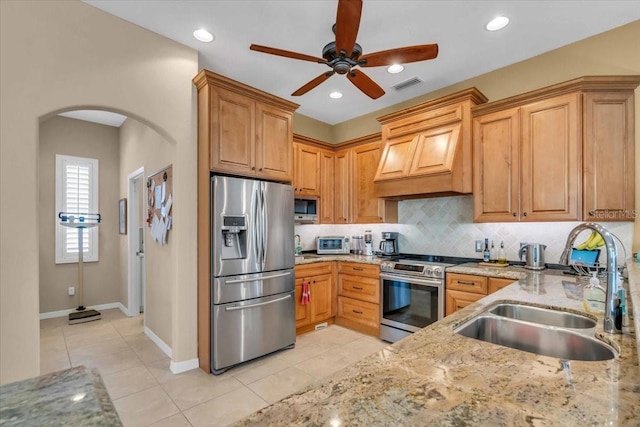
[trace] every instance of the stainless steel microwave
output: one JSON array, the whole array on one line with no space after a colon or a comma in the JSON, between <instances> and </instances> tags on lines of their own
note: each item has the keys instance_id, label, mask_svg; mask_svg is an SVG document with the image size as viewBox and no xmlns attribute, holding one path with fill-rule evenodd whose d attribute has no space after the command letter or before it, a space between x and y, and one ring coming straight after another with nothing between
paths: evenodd
<instances>
[{"instance_id":1,"label":"stainless steel microwave","mask_svg":"<svg viewBox=\"0 0 640 427\"><path fill-rule=\"evenodd\" d=\"M350 254L350 241L349 237L343 236L319 236L316 240L317 243L316 248L317 254Z\"/></svg>"},{"instance_id":2,"label":"stainless steel microwave","mask_svg":"<svg viewBox=\"0 0 640 427\"><path fill-rule=\"evenodd\" d=\"M317 223L318 205L318 200L315 198L294 198L294 222L307 223Z\"/></svg>"}]
</instances>

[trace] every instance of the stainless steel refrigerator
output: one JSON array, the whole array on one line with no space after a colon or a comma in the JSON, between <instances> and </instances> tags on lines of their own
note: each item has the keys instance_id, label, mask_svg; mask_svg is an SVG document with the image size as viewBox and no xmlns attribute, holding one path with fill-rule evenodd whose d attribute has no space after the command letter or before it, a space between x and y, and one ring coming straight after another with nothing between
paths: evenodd
<instances>
[{"instance_id":1,"label":"stainless steel refrigerator","mask_svg":"<svg viewBox=\"0 0 640 427\"><path fill-rule=\"evenodd\" d=\"M248 179L220 176L212 176L211 181L211 335L211 365L213 374L220 374L235 365L281 349L293 347L295 343L295 294L293 210L293 188L289 185Z\"/></svg>"}]
</instances>

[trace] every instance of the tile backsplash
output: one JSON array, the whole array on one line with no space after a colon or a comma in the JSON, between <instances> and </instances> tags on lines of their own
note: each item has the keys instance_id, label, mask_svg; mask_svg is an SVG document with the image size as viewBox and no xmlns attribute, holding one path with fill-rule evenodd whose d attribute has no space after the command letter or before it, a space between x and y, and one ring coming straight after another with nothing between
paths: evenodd
<instances>
[{"instance_id":1,"label":"tile backsplash","mask_svg":"<svg viewBox=\"0 0 640 427\"><path fill-rule=\"evenodd\" d=\"M498 223L473 223L473 211L472 196L457 196L437 198L408 200L399 202L399 224L302 225L296 225L295 232L301 236L303 250L315 250L315 236L338 235L363 235L365 230L372 230L374 237L374 247L378 248L381 231L396 231L400 233L399 249L402 253L439 255L459 257L481 258L483 254L475 252L475 240L483 240L488 237L498 247L503 240L508 260L517 260L520 243L541 243L547 245L544 260L548 263L557 263L565 244L567 235L579 222ZM627 257L631 256L633 222L603 222L604 226L621 240L627 252ZM586 231L576 239L576 244L581 243L590 233ZM624 251L620 247L618 241L618 260L624 260ZM599 261L605 261L604 250Z\"/></svg>"}]
</instances>

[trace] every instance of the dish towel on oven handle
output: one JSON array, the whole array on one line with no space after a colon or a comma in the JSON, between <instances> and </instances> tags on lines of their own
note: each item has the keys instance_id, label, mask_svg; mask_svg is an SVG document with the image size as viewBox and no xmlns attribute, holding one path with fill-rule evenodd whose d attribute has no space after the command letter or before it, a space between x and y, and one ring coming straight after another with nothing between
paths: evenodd
<instances>
[{"instance_id":1,"label":"dish towel on oven handle","mask_svg":"<svg viewBox=\"0 0 640 427\"><path fill-rule=\"evenodd\" d=\"M304 305L309 304L311 300L310 289L310 283L308 280L304 279L303 278L302 287L301 304Z\"/></svg>"}]
</instances>

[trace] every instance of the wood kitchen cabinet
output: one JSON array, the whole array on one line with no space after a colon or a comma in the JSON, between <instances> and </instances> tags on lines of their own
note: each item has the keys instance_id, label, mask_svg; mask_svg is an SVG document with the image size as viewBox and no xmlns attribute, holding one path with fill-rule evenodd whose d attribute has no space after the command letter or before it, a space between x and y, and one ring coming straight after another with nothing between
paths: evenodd
<instances>
[{"instance_id":1,"label":"wood kitchen cabinet","mask_svg":"<svg viewBox=\"0 0 640 427\"><path fill-rule=\"evenodd\" d=\"M374 265L344 262L338 262L338 291L336 324L378 337L379 333L380 313L380 290L379 265Z\"/></svg>"},{"instance_id":2,"label":"wood kitchen cabinet","mask_svg":"<svg viewBox=\"0 0 640 427\"><path fill-rule=\"evenodd\" d=\"M303 196L321 196L321 182L322 158L321 149L306 144L294 143L294 178L293 183L295 194Z\"/></svg>"},{"instance_id":3,"label":"wood kitchen cabinet","mask_svg":"<svg viewBox=\"0 0 640 427\"><path fill-rule=\"evenodd\" d=\"M579 172L581 151L580 146L580 93L572 93L532 103L523 106L476 117L474 121L474 154L476 165L474 172L474 222L538 221L579 220L580 181Z\"/></svg>"},{"instance_id":4,"label":"wood kitchen cabinet","mask_svg":"<svg viewBox=\"0 0 640 427\"><path fill-rule=\"evenodd\" d=\"M326 150L321 150L320 168L321 172L320 179L320 198L319 217L320 223L327 224L331 224L335 222L335 156L333 152Z\"/></svg>"},{"instance_id":5,"label":"wood kitchen cabinet","mask_svg":"<svg viewBox=\"0 0 640 427\"><path fill-rule=\"evenodd\" d=\"M630 87L618 92L587 92L584 97L583 188L583 219L599 221L631 221L635 220L634 177L634 92Z\"/></svg>"},{"instance_id":6,"label":"wood kitchen cabinet","mask_svg":"<svg viewBox=\"0 0 640 427\"><path fill-rule=\"evenodd\" d=\"M333 262L315 263L295 266L296 329L298 334L314 329L315 325L327 321L331 321L335 315L335 311L336 301ZM301 304L302 290L302 285L304 281L308 281L310 285L310 302L307 304Z\"/></svg>"},{"instance_id":7,"label":"wood kitchen cabinet","mask_svg":"<svg viewBox=\"0 0 640 427\"><path fill-rule=\"evenodd\" d=\"M351 175L350 171L351 165L351 158L352 154L350 150L342 150L335 153L334 162L335 171L334 178L334 187L335 191L334 196L334 219L336 224L350 223L350 207L351 191L350 187L351 179Z\"/></svg>"},{"instance_id":8,"label":"wood kitchen cabinet","mask_svg":"<svg viewBox=\"0 0 640 427\"><path fill-rule=\"evenodd\" d=\"M445 315L447 316L481 299L486 296L495 292L515 282L517 280L465 274L453 273L446 273L445 298Z\"/></svg>"},{"instance_id":9,"label":"wood kitchen cabinet","mask_svg":"<svg viewBox=\"0 0 640 427\"><path fill-rule=\"evenodd\" d=\"M397 222L397 201L381 199L376 196L373 181L381 152L381 143L378 134L343 143L338 146L345 148L332 149L327 144L299 135L295 136L294 186L296 193L302 196L317 196L319 200L319 223L334 223L338 224L355 223L366 223Z\"/></svg>"},{"instance_id":10,"label":"wood kitchen cabinet","mask_svg":"<svg viewBox=\"0 0 640 427\"><path fill-rule=\"evenodd\" d=\"M635 189L634 166L634 91L640 82L640 76L587 76L473 108L474 188L474 222L595 220L599 221L630 220L634 218L634 193Z\"/></svg>"},{"instance_id":11,"label":"wood kitchen cabinet","mask_svg":"<svg viewBox=\"0 0 640 427\"><path fill-rule=\"evenodd\" d=\"M198 89L198 136L208 143L209 170L243 176L262 178L276 181L291 182L293 173L292 122L293 113L298 105L208 71L203 69L193 80Z\"/></svg>"}]
</instances>

